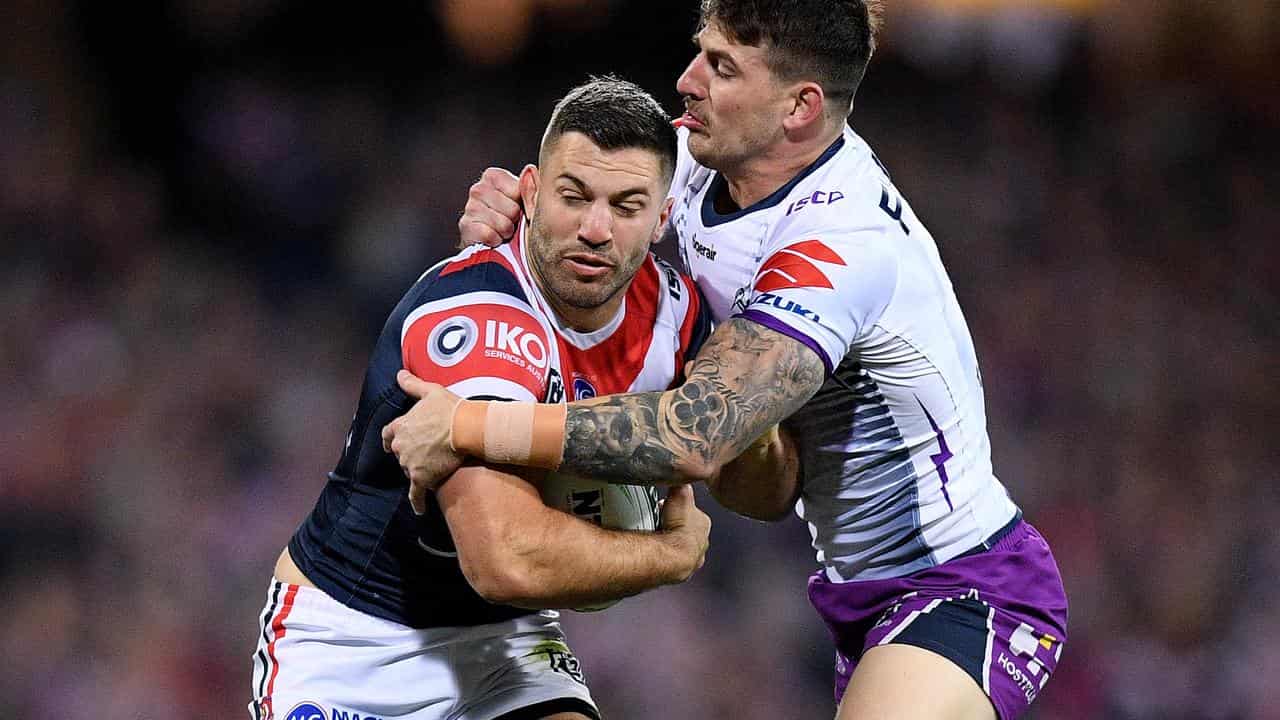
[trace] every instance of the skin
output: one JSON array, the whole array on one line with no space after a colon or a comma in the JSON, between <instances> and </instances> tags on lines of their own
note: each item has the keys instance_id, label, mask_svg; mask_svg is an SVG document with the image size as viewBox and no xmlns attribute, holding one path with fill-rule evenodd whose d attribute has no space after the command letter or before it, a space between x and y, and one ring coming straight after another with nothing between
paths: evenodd
<instances>
[{"instance_id":1,"label":"skin","mask_svg":"<svg viewBox=\"0 0 1280 720\"><path fill-rule=\"evenodd\" d=\"M749 508L762 497L758 487L721 482L719 472L757 437L801 407L819 390L826 370L814 351L796 340L744 319L731 319L717 329L697 357L685 385L667 392L620 395L569 404L562 468L604 479L634 483L679 483L703 480L717 487L717 499L730 508ZM842 132L848 109L829 107L820 84L776 77L766 63L768 48L737 45L712 21L694 38L699 51L676 83L687 108L681 123L690 130L689 151L700 164L721 172L729 194L714 200L725 210L747 207L771 194L817 158ZM994 708L980 687L954 663L931 651L893 643L869 650L860 661L838 710L838 720L916 718L968 720L995 718ZM422 445L407 448L401 459L417 490L434 486L444 469L462 460L449 446L451 409L458 400L440 388L403 376L400 385L425 398L410 414ZM486 172L469 201L460 228L467 242L502 241L502 222L474 228L502 210L495 189L509 182L498 172ZM774 509L787 488L780 482L765 490L763 509Z\"/></svg>"},{"instance_id":2,"label":"skin","mask_svg":"<svg viewBox=\"0 0 1280 720\"><path fill-rule=\"evenodd\" d=\"M606 530L544 505L531 476L514 475L513 469L470 464L451 469L449 483L436 494L455 544L462 572L479 595L488 601L534 609L585 606L620 599L660 585L683 582L702 564L708 544L710 519L696 507L691 489L669 494L662 507L659 532L639 533ZM602 327L618 312L630 282L667 219L670 204L664 201L668 180L658 154L641 149L602 150L580 133L566 133L545 149L546 175L530 165L517 183L526 207L533 208L528 245L534 280L565 323L586 332ZM277 563L276 575L280 580L311 586L285 550Z\"/></svg>"}]
</instances>

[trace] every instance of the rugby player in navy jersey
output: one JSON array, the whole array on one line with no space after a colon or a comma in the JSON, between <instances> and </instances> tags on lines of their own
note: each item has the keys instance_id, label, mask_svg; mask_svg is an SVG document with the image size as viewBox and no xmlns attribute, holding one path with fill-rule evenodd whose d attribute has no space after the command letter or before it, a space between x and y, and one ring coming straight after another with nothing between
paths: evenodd
<instances>
[{"instance_id":1,"label":"rugby player in navy jersey","mask_svg":"<svg viewBox=\"0 0 1280 720\"><path fill-rule=\"evenodd\" d=\"M436 384L401 378L420 405L383 431L412 478L417 499L467 457L568 470L620 482L678 483L703 480L725 506L759 516L787 509L790 481L726 481L718 473L726 461L779 421L792 432L804 475L796 513L809 524L819 568L809 580L809 597L835 639L838 718L1008 720L1022 716L1055 671L1065 642L1067 596L1046 540L1027 522L993 471L980 374L973 342L934 240L867 143L846 124L872 51L877 3L858 0L703 0L694 57L676 84L685 101L671 220L683 261L720 323L680 388L525 409L461 400ZM511 233L514 179L492 170L474 188L460 227L474 239L491 242ZM517 453L489 438L495 414L505 419L503 432L526 442Z\"/></svg>"},{"instance_id":2,"label":"rugby player in navy jersey","mask_svg":"<svg viewBox=\"0 0 1280 720\"><path fill-rule=\"evenodd\" d=\"M254 665L252 716L262 718L359 717L363 720L599 717L578 661L566 644L553 609L602 603L687 579L703 562L710 524L685 486L667 494L656 533L610 531L544 505L527 470L466 464L416 514L406 498L409 482L395 456L383 450L382 427L414 403L395 382L402 367L466 397L491 400L561 402L566 398L669 389L710 330L706 311L693 284L647 252L669 217L667 194L676 160L676 136L660 106L637 86L608 77L575 88L557 105L541 145L538 168L527 166L518 183L528 215L514 241L494 250L476 245L426 271L394 309L372 353L360 400L342 455L317 503L279 558L264 610ZM771 456L756 451L754 472L778 473Z\"/></svg>"}]
</instances>

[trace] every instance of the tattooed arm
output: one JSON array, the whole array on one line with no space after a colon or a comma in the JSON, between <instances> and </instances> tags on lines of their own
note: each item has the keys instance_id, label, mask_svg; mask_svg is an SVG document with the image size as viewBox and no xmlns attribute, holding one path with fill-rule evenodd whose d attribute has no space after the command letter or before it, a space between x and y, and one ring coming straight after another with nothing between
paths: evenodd
<instances>
[{"instance_id":1,"label":"tattooed arm","mask_svg":"<svg viewBox=\"0 0 1280 720\"><path fill-rule=\"evenodd\" d=\"M684 385L669 391L609 396L568 405L563 470L603 480L632 484L674 484L715 479L717 472L771 427L795 412L816 393L824 381L825 369L819 355L801 342L747 319L732 318L715 330L696 358Z\"/></svg>"}]
</instances>

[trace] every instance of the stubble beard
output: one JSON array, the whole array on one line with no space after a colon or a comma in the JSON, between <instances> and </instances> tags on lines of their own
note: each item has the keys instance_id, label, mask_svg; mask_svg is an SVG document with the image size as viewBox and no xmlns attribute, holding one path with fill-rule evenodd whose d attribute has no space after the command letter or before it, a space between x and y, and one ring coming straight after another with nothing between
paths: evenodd
<instances>
[{"instance_id":1,"label":"stubble beard","mask_svg":"<svg viewBox=\"0 0 1280 720\"><path fill-rule=\"evenodd\" d=\"M553 241L547 239L547 235L536 216L531 220L529 241L530 261L536 275L540 279L549 301L553 304L581 310L592 310L606 303L616 295L624 284L619 278L630 277L625 272L628 268L615 266L605 283L584 284L572 278L569 272L560 266L558 249Z\"/></svg>"}]
</instances>

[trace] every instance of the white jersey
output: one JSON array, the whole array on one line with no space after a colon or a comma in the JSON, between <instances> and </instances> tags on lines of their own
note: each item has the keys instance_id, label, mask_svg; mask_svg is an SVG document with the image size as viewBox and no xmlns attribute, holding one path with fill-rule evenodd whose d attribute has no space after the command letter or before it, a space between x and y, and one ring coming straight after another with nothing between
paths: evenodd
<instances>
[{"instance_id":1,"label":"white jersey","mask_svg":"<svg viewBox=\"0 0 1280 720\"><path fill-rule=\"evenodd\" d=\"M847 127L842 137L793 180L755 205L726 215L715 211L713 199L726 183L719 174L694 162L687 150L687 130L680 130L681 154L672 191L676 201L673 216L683 262L703 293L716 321L744 317L805 343L826 363L827 379L817 395L787 422L801 454L804 485L796 513L809 524L818 559L833 582L896 577L934 566L981 545L1019 513L992 469L981 381L972 340L934 240L907 204L866 142Z\"/></svg>"}]
</instances>

